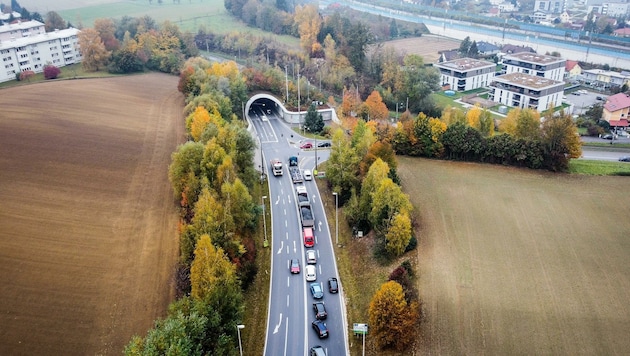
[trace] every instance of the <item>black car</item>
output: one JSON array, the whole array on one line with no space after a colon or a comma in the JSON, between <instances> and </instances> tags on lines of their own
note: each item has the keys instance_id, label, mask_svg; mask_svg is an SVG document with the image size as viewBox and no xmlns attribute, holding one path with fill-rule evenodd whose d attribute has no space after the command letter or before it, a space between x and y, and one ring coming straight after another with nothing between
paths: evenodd
<instances>
[{"instance_id":1,"label":"black car","mask_svg":"<svg viewBox=\"0 0 630 356\"><path fill-rule=\"evenodd\" d=\"M338 293L338 283L337 278L333 277L328 279L328 288L330 293Z\"/></svg>"},{"instance_id":2,"label":"black car","mask_svg":"<svg viewBox=\"0 0 630 356\"><path fill-rule=\"evenodd\" d=\"M323 141L325 142L320 142L316 145L318 146L316 147L323 148L331 147L331 143L329 142Z\"/></svg>"},{"instance_id":3,"label":"black car","mask_svg":"<svg viewBox=\"0 0 630 356\"><path fill-rule=\"evenodd\" d=\"M625 157L621 157L620 156L619 161L624 162L630 162L630 156L623 156Z\"/></svg>"},{"instance_id":4,"label":"black car","mask_svg":"<svg viewBox=\"0 0 630 356\"><path fill-rule=\"evenodd\" d=\"M613 140L611 139L613 139L613 135L611 134L606 134L600 137L603 139Z\"/></svg>"},{"instance_id":5,"label":"black car","mask_svg":"<svg viewBox=\"0 0 630 356\"><path fill-rule=\"evenodd\" d=\"M327 314L325 306L326 305L322 302L316 302L318 303L313 303L313 308L315 312L316 319L321 320L325 319L327 318Z\"/></svg>"},{"instance_id":6,"label":"black car","mask_svg":"<svg viewBox=\"0 0 630 356\"><path fill-rule=\"evenodd\" d=\"M329 336L328 329L326 325L323 321L319 320L316 320L312 322L312 326L318 335L319 338L326 338Z\"/></svg>"}]
</instances>

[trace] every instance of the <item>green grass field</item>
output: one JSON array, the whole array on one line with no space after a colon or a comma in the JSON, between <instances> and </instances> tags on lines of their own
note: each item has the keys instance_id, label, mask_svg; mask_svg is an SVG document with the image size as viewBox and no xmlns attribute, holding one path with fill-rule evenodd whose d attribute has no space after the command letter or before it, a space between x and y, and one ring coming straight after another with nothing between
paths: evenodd
<instances>
[{"instance_id":1,"label":"green grass field","mask_svg":"<svg viewBox=\"0 0 630 356\"><path fill-rule=\"evenodd\" d=\"M63 18L76 26L80 24L85 27L92 27L94 20L101 18L120 18L124 16L138 17L149 16L159 23L167 20L176 24L181 30L196 33L201 26L212 32L222 34L234 31L254 33L263 36L270 36L283 43L298 46L299 39L288 36L278 36L247 26L243 23L234 19L225 9L223 0L187 1L185 0L178 4L165 0L161 6L155 1L150 5L148 1L136 1L128 0L112 3L98 4L75 9L57 11Z\"/></svg>"}]
</instances>

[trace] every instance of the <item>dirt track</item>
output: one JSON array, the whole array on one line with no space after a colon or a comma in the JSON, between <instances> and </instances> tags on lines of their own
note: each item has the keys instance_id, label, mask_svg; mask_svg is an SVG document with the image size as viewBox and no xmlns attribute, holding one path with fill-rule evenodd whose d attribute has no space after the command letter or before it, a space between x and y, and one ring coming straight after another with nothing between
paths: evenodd
<instances>
[{"instance_id":1,"label":"dirt track","mask_svg":"<svg viewBox=\"0 0 630 356\"><path fill-rule=\"evenodd\" d=\"M172 275L177 256L177 216L167 175L171 154L184 137L183 98L176 90L177 78L159 73L129 77L50 82L0 90L0 290L0 355L118 355L134 333L144 335L156 317L162 316L173 297Z\"/></svg>"}]
</instances>

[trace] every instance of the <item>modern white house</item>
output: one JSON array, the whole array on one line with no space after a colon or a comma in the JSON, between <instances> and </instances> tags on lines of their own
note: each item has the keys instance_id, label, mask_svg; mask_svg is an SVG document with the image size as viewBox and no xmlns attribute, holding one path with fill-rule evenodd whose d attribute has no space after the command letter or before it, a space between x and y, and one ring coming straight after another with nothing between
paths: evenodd
<instances>
[{"instance_id":1,"label":"modern white house","mask_svg":"<svg viewBox=\"0 0 630 356\"><path fill-rule=\"evenodd\" d=\"M515 73L520 73L527 74L557 81L562 81L564 77L566 60L562 58L541 54L525 52L519 52L521 53L507 54L502 57L502 63L506 74Z\"/></svg>"},{"instance_id":2,"label":"modern white house","mask_svg":"<svg viewBox=\"0 0 630 356\"><path fill-rule=\"evenodd\" d=\"M42 72L45 65L50 64L60 67L80 62L82 58L79 50L78 39L77 35L80 31L74 28L70 28L46 33L42 33L32 34L36 30L28 29L29 35L0 40L0 56L4 68L0 68L0 82L15 80L17 73L29 70L37 73Z\"/></svg>"},{"instance_id":3,"label":"modern white house","mask_svg":"<svg viewBox=\"0 0 630 356\"><path fill-rule=\"evenodd\" d=\"M607 89L614 86L621 87L625 84L630 86L630 72L619 72L609 71L601 69L591 69L589 70L584 70L582 73L582 77L584 82L597 88Z\"/></svg>"},{"instance_id":4,"label":"modern white house","mask_svg":"<svg viewBox=\"0 0 630 356\"><path fill-rule=\"evenodd\" d=\"M562 101L564 86L564 82L545 78L533 75L520 73L517 72L495 77L493 81L490 85L489 99L501 104L512 107L525 108L531 108L541 112L549 108L553 108L561 105Z\"/></svg>"},{"instance_id":5,"label":"modern white house","mask_svg":"<svg viewBox=\"0 0 630 356\"><path fill-rule=\"evenodd\" d=\"M441 86L449 85L451 90L460 91L465 91L488 86L494 77L496 70L496 64L492 62L469 58L461 58L450 61L432 64L439 70L440 74Z\"/></svg>"}]
</instances>

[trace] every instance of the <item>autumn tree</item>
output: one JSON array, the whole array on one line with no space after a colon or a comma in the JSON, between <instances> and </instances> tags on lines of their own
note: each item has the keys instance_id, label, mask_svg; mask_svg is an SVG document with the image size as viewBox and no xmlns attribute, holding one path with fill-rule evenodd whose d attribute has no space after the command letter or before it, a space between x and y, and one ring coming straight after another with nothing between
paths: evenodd
<instances>
[{"instance_id":1,"label":"autumn tree","mask_svg":"<svg viewBox=\"0 0 630 356\"><path fill-rule=\"evenodd\" d=\"M94 21L94 29L98 32L101 39L107 51L114 51L118 50L119 46L119 41L115 38L116 27L113 20L110 18L99 18Z\"/></svg>"},{"instance_id":2,"label":"autumn tree","mask_svg":"<svg viewBox=\"0 0 630 356\"><path fill-rule=\"evenodd\" d=\"M66 29L67 26L65 21L63 19L57 12L53 11L49 11L45 16L45 22L44 20L45 27L45 31L48 32L52 32L56 30Z\"/></svg>"},{"instance_id":3,"label":"autumn tree","mask_svg":"<svg viewBox=\"0 0 630 356\"><path fill-rule=\"evenodd\" d=\"M372 120L383 120L389 118L389 111L386 106L383 102L380 93L377 91L373 91L366 100L364 104L367 110L367 117L363 119Z\"/></svg>"},{"instance_id":4,"label":"autumn tree","mask_svg":"<svg viewBox=\"0 0 630 356\"><path fill-rule=\"evenodd\" d=\"M368 311L369 317L370 332L377 348L382 349L388 347L392 347L399 351L403 350L413 341L415 333L413 331L419 317L418 306L416 302L409 304L406 301L402 286L394 281L388 281L382 285L372 298Z\"/></svg>"},{"instance_id":5,"label":"autumn tree","mask_svg":"<svg viewBox=\"0 0 630 356\"><path fill-rule=\"evenodd\" d=\"M342 114L345 116L356 116L357 113L361 104L361 99L358 93L358 88L353 88L349 89L344 89L343 93L342 104Z\"/></svg>"},{"instance_id":6,"label":"autumn tree","mask_svg":"<svg viewBox=\"0 0 630 356\"><path fill-rule=\"evenodd\" d=\"M582 155L581 145L581 141L575 124L569 114L563 112L559 115L555 116L551 113L547 114L542 125L542 140L544 144L548 162L547 163L548 168L555 171L567 171L570 158L578 158Z\"/></svg>"},{"instance_id":7,"label":"autumn tree","mask_svg":"<svg viewBox=\"0 0 630 356\"><path fill-rule=\"evenodd\" d=\"M300 37L300 45L304 52L309 55L312 53L313 45L317 43L317 37L320 31L322 19L318 12L316 5L312 4L307 4L305 5L299 5L295 7L294 21L298 26L298 30Z\"/></svg>"},{"instance_id":8,"label":"autumn tree","mask_svg":"<svg viewBox=\"0 0 630 356\"><path fill-rule=\"evenodd\" d=\"M380 181L378 187L372 196L372 208L369 215L369 220L372 225L378 232L383 233L388 231L395 215L400 212L411 212L413 208L406 194L403 193L401 188L396 184L389 177Z\"/></svg>"},{"instance_id":9,"label":"autumn tree","mask_svg":"<svg viewBox=\"0 0 630 356\"><path fill-rule=\"evenodd\" d=\"M402 211L394 215L390 228L385 235L386 243L386 249L391 256L398 256L402 255L409 244L412 236L412 232L411 219L406 211Z\"/></svg>"},{"instance_id":10,"label":"autumn tree","mask_svg":"<svg viewBox=\"0 0 630 356\"><path fill-rule=\"evenodd\" d=\"M200 180L202 171L200 163L202 160L204 152L204 145L200 143L190 141L179 146L175 152L171 155L171 164L169 165L168 176L176 199L180 200L180 204L185 211L189 211L197 200L197 197L200 191Z\"/></svg>"},{"instance_id":11,"label":"autumn tree","mask_svg":"<svg viewBox=\"0 0 630 356\"><path fill-rule=\"evenodd\" d=\"M101 68L105 67L112 52L107 51L97 31L91 28L86 28L79 32L78 36L78 40L82 57L82 65L85 70L90 71L97 71Z\"/></svg>"},{"instance_id":12,"label":"autumn tree","mask_svg":"<svg viewBox=\"0 0 630 356\"><path fill-rule=\"evenodd\" d=\"M375 192L383 181L389 177L390 167L384 161L379 158L378 157L369 168L361 185L361 192L359 202L359 210L356 219L362 225L367 225L369 220L368 218L372 208L372 204ZM365 223L361 223L361 222L365 221Z\"/></svg>"},{"instance_id":13,"label":"autumn tree","mask_svg":"<svg viewBox=\"0 0 630 356\"><path fill-rule=\"evenodd\" d=\"M326 175L333 189L341 195L340 199L344 200L349 198L353 188L358 186L359 180L357 175L358 167L360 159L345 136L344 131L340 129L333 131L332 142L332 146L330 152L330 157L327 163Z\"/></svg>"},{"instance_id":14,"label":"autumn tree","mask_svg":"<svg viewBox=\"0 0 630 356\"><path fill-rule=\"evenodd\" d=\"M209 296L213 295L215 291L228 286L238 286L239 284L236 273L235 266L227 259L223 250L214 246L210 238L207 234L203 234L197 243L194 253L194 259L191 266L191 295L194 299L203 300Z\"/></svg>"},{"instance_id":15,"label":"autumn tree","mask_svg":"<svg viewBox=\"0 0 630 356\"><path fill-rule=\"evenodd\" d=\"M418 55L407 55L404 59L404 66L401 73L402 77L398 88L396 88L397 98L400 102L409 102L407 109L413 112L419 112L432 105L429 95L439 89L439 74L435 68L425 66L422 57Z\"/></svg>"}]
</instances>

